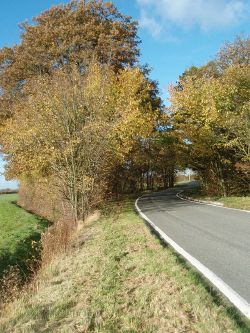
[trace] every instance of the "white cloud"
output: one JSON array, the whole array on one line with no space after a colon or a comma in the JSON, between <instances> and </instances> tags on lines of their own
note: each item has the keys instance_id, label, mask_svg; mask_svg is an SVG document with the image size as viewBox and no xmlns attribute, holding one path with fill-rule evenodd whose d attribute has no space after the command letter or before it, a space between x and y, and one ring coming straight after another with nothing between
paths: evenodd
<instances>
[{"instance_id":1,"label":"white cloud","mask_svg":"<svg viewBox=\"0 0 250 333\"><path fill-rule=\"evenodd\" d=\"M158 37L161 35L163 28L163 26L157 22L155 18L153 17L148 16L148 13L142 10L140 23L141 27L148 29L151 33L153 37Z\"/></svg>"},{"instance_id":2,"label":"white cloud","mask_svg":"<svg viewBox=\"0 0 250 333\"><path fill-rule=\"evenodd\" d=\"M140 22L142 27L149 29L153 36L157 37L164 31L174 25L185 29L187 28L198 27L203 30L208 30L216 28L225 27L239 23L244 18L246 14L250 12L250 0L136 0L140 8Z\"/></svg>"}]
</instances>

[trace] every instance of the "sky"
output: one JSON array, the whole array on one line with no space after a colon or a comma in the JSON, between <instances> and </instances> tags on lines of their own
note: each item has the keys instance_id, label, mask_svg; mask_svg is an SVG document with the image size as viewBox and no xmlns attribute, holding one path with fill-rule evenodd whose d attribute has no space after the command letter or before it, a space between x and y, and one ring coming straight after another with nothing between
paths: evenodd
<instances>
[{"instance_id":1,"label":"sky","mask_svg":"<svg viewBox=\"0 0 250 333\"><path fill-rule=\"evenodd\" d=\"M237 35L250 36L250 0L113 0L114 4L118 7L120 11L132 17L139 22L139 36L141 40L141 64L147 64L152 68L151 75L152 79L158 81L161 95L167 105L167 88L170 83L175 83L184 70L192 65L199 66L214 58L220 47L227 41L232 41ZM9 1L4 0L0 1L0 47L13 45L20 42L20 29L18 25L22 22L29 21L35 16L54 5L69 2L60 0L13 0ZM0 188L15 187L15 183L7 183L2 175L0 177ZM0 156L0 174L3 168L3 162Z\"/></svg>"}]
</instances>

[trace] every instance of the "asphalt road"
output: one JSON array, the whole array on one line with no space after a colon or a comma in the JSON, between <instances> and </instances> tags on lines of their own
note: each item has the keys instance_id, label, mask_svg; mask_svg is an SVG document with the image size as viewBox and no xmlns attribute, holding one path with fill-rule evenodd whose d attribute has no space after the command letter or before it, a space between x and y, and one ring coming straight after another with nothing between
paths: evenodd
<instances>
[{"instance_id":1,"label":"asphalt road","mask_svg":"<svg viewBox=\"0 0 250 333\"><path fill-rule=\"evenodd\" d=\"M182 190L182 186L172 189L144 196L138 199L137 204L142 213L169 237L193 257L195 258L220 278L248 303L250 304L250 213L238 210L234 210L186 201L177 198L176 194Z\"/></svg>"}]
</instances>

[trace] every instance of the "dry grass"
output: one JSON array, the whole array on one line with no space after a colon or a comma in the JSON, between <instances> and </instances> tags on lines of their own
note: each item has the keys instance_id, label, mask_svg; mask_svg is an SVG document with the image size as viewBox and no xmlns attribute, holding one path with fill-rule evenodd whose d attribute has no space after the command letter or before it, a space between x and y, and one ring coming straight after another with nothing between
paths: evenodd
<instances>
[{"instance_id":1,"label":"dry grass","mask_svg":"<svg viewBox=\"0 0 250 333\"><path fill-rule=\"evenodd\" d=\"M121 205L113 205L113 209L102 216L97 222L89 220L84 227L80 229L78 235L71 244L68 252L55 260L45 269L40 272L33 290L28 291L20 298L12 303L8 304L1 314L0 325L0 332L9 333L68 332L145 333L156 332L169 333L191 332L212 333L249 332L248 323L239 322L233 310L229 315L230 309L218 303L218 298L208 293L205 285L200 280L197 275L190 271L171 250L162 246L160 242L153 236L140 218L134 213L132 202Z\"/></svg>"},{"instance_id":2,"label":"dry grass","mask_svg":"<svg viewBox=\"0 0 250 333\"><path fill-rule=\"evenodd\" d=\"M2 308L5 304L11 300L13 300L20 295L23 285L23 281L21 277L20 269L16 266L10 266L8 270L7 269L1 278L0 283L0 308Z\"/></svg>"},{"instance_id":3,"label":"dry grass","mask_svg":"<svg viewBox=\"0 0 250 333\"><path fill-rule=\"evenodd\" d=\"M75 222L71 220L64 220L62 221L58 221L48 228L46 232L42 234L41 241L41 263L43 267L47 267L53 259L61 253L63 253L66 251L70 241L76 232L77 226Z\"/></svg>"}]
</instances>

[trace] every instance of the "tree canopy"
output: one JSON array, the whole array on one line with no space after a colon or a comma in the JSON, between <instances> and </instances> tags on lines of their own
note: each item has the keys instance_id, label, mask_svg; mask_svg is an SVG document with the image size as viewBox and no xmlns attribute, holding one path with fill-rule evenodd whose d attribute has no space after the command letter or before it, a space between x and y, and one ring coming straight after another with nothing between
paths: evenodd
<instances>
[{"instance_id":1,"label":"tree canopy","mask_svg":"<svg viewBox=\"0 0 250 333\"><path fill-rule=\"evenodd\" d=\"M22 24L21 43L12 47L5 47L0 50L0 88L6 100L9 94L13 99L13 95L21 90L23 86L29 79L40 75L47 74L51 75L54 70L67 66L77 65L82 72L90 61L96 60L101 64L107 64L112 67L116 71L127 66L132 66L137 63L139 54L137 31L137 22L119 12L115 6L110 2L104 2L100 0L91 0L89 1L72 1L68 4L64 5L55 6L34 18L31 24L26 22ZM6 115L6 109L4 105L4 109Z\"/></svg>"},{"instance_id":2,"label":"tree canopy","mask_svg":"<svg viewBox=\"0 0 250 333\"><path fill-rule=\"evenodd\" d=\"M239 166L250 162L250 94L249 39L243 40L237 38L234 43L225 45L218 54L218 58L204 66L187 70L180 78L178 85L170 89L173 115L176 132L183 144L184 150L188 153L184 157L189 160L190 166L197 170L212 191L225 194L236 192L241 189L249 192L249 176Z\"/></svg>"},{"instance_id":3,"label":"tree canopy","mask_svg":"<svg viewBox=\"0 0 250 333\"><path fill-rule=\"evenodd\" d=\"M139 65L139 41L136 22L119 12L113 4L99 0L72 1L68 4L53 7L36 17L31 24L22 24L21 44L0 50L0 109L1 125L0 129L1 151L7 155L8 165L6 176L21 180L22 203L27 204L40 193L46 193L51 200L49 216L54 220L54 212L70 207L71 217L74 221L82 219L105 198L122 193L147 189L153 190L173 186L177 164L183 167L190 167L198 172L208 192L215 194L247 193L250 189L249 178L250 148L250 88L249 39L236 38L235 42L225 44L218 53L217 57L201 67L191 67L182 74L176 86L170 87L171 108L164 109L156 83L149 78L148 68ZM36 207L39 211L42 196Z\"/></svg>"}]
</instances>

